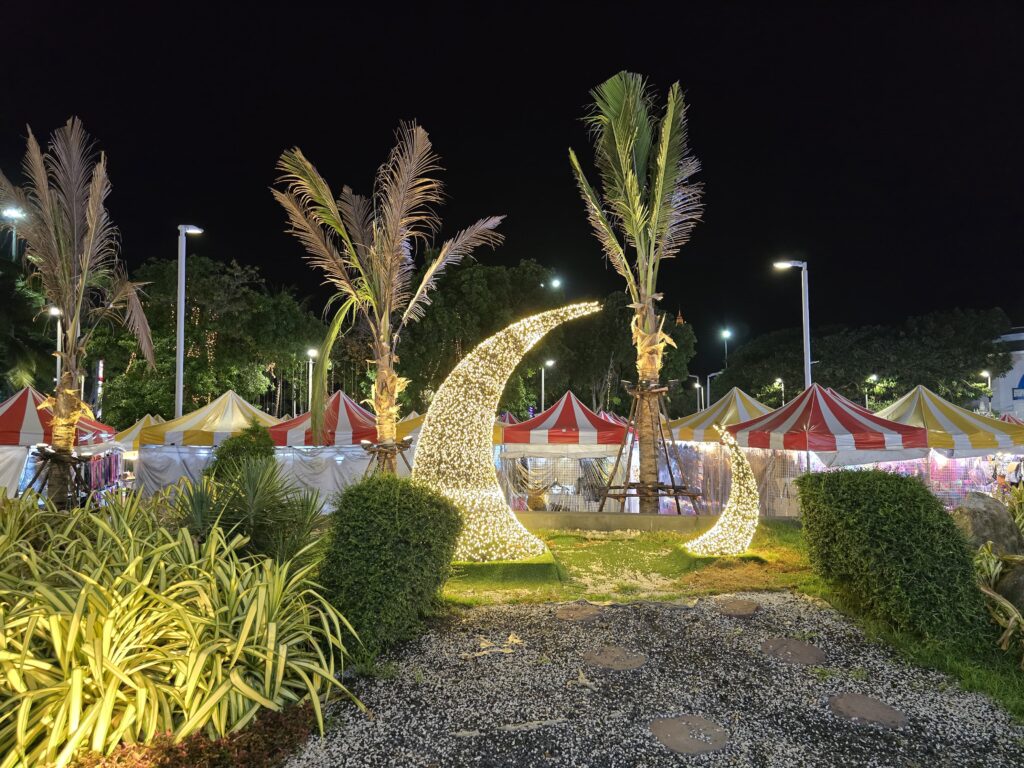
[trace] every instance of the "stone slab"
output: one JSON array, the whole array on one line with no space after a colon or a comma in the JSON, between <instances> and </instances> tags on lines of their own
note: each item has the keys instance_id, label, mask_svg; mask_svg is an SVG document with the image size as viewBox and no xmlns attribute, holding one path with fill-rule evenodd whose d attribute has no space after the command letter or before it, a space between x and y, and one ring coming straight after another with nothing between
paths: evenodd
<instances>
[{"instance_id":1,"label":"stone slab","mask_svg":"<svg viewBox=\"0 0 1024 768\"><path fill-rule=\"evenodd\" d=\"M662 718L654 720L649 727L658 741L673 752L692 755L701 754L721 750L728 742L729 733L716 723L700 716L689 715L672 718Z\"/></svg>"},{"instance_id":2,"label":"stone slab","mask_svg":"<svg viewBox=\"0 0 1024 768\"><path fill-rule=\"evenodd\" d=\"M838 716L847 719L863 723L868 723L889 728L897 728L907 724L907 718L902 712L875 698L857 693L845 693L833 696L829 700L829 706L832 712Z\"/></svg>"},{"instance_id":3,"label":"stone slab","mask_svg":"<svg viewBox=\"0 0 1024 768\"><path fill-rule=\"evenodd\" d=\"M818 647L794 638L778 637L773 637L765 640L761 645L761 650L767 656L791 663L803 665L815 665L823 663L826 659L826 654Z\"/></svg>"},{"instance_id":4,"label":"stone slab","mask_svg":"<svg viewBox=\"0 0 1024 768\"><path fill-rule=\"evenodd\" d=\"M582 657L585 662L591 665L613 670L630 670L638 668L647 662L647 656L640 653L635 653L621 646L607 645L598 649L585 652Z\"/></svg>"},{"instance_id":5,"label":"stone slab","mask_svg":"<svg viewBox=\"0 0 1024 768\"><path fill-rule=\"evenodd\" d=\"M561 605L555 610L555 617L562 620L575 621L580 622L589 621L597 617L602 611L601 607L585 602L579 602Z\"/></svg>"},{"instance_id":6,"label":"stone slab","mask_svg":"<svg viewBox=\"0 0 1024 768\"><path fill-rule=\"evenodd\" d=\"M727 598L716 601L720 612L727 616L739 618L750 618L760 609L760 605L755 601L747 599L735 598Z\"/></svg>"}]
</instances>

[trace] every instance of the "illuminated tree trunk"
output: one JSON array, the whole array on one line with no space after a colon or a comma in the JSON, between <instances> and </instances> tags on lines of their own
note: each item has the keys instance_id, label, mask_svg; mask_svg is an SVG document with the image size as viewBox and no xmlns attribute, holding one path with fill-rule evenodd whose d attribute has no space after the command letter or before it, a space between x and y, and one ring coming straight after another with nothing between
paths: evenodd
<instances>
[{"instance_id":1,"label":"illuminated tree trunk","mask_svg":"<svg viewBox=\"0 0 1024 768\"><path fill-rule=\"evenodd\" d=\"M660 417L657 398L641 395L638 399L636 414L637 426L637 439L639 443L639 478L643 492L653 490L658 482L657 429ZM635 315L633 339L637 349L637 367L641 392L657 387L661 368L661 346L652 311L650 308ZM655 496L640 495L639 508L640 513L657 514L659 510L659 499Z\"/></svg>"},{"instance_id":2,"label":"illuminated tree trunk","mask_svg":"<svg viewBox=\"0 0 1024 768\"><path fill-rule=\"evenodd\" d=\"M74 383L77 378L72 371L64 370L53 403L51 445L57 456L51 460L46 491L49 498L57 509L68 509L71 493L71 456L75 442L76 425L81 413L81 401Z\"/></svg>"}]
</instances>

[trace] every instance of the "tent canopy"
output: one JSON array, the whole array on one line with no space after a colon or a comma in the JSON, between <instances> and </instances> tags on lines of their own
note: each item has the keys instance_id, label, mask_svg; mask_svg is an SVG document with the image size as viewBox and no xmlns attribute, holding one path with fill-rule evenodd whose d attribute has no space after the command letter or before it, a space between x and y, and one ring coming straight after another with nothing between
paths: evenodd
<instances>
[{"instance_id":1,"label":"tent canopy","mask_svg":"<svg viewBox=\"0 0 1024 768\"><path fill-rule=\"evenodd\" d=\"M813 385L785 406L769 413L728 427L736 438L739 445L745 447L824 452L861 451L890 451L927 448L927 436L923 428L890 421L879 415L872 414L850 402L835 396L818 384Z\"/></svg>"},{"instance_id":2,"label":"tent canopy","mask_svg":"<svg viewBox=\"0 0 1024 768\"><path fill-rule=\"evenodd\" d=\"M585 406L570 390L552 406L532 419L505 427L503 438L504 444L559 445L620 445L627 429L624 425L602 417Z\"/></svg>"},{"instance_id":3,"label":"tent canopy","mask_svg":"<svg viewBox=\"0 0 1024 768\"><path fill-rule=\"evenodd\" d=\"M963 452L981 452L1024 447L1024 427L980 415L954 405L921 384L892 404L879 412L879 416L899 423L927 429L928 447L941 450Z\"/></svg>"},{"instance_id":4,"label":"tent canopy","mask_svg":"<svg viewBox=\"0 0 1024 768\"><path fill-rule=\"evenodd\" d=\"M52 413L49 407L39 408L47 397L30 387L26 387L7 400L0 404L0 445L30 446L40 443L50 443L52 439ZM113 439L115 432L114 428L88 417L81 417L76 426L75 445L96 445Z\"/></svg>"},{"instance_id":5,"label":"tent canopy","mask_svg":"<svg viewBox=\"0 0 1024 768\"><path fill-rule=\"evenodd\" d=\"M141 431L146 427L158 424L164 423L164 419L158 415L154 416L147 413L134 424L123 431L116 434L113 441L118 444L124 451L137 451L139 447Z\"/></svg>"},{"instance_id":6,"label":"tent canopy","mask_svg":"<svg viewBox=\"0 0 1024 768\"><path fill-rule=\"evenodd\" d=\"M1003 422L1011 424L1020 426L1024 426L1024 421L1015 415L1011 413L1004 413L1000 415L999 420Z\"/></svg>"},{"instance_id":7,"label":"tent canopy","mask_svg":"<svg viewBox=\"0 0 1024 768\"><path fill-rule=\"evenodd\" d=\"M323 426L323 445L358 445L364 440L376 443L377 433L375 416L342 391L334 392L327 402ZM312 429L312 414L308 412L272 426L269 431L275 446L310 446L317 445Z\"/></svg>"},{"instance_id":8,"label":"tent canopy","mask_svg":"<svg viewBox=\"0 0 1024 768\"><path fill-rule=\"evenodd\" d=\"M702 411L671 421L669 425L672 434L676 440L691 442L719 442L719 437L713 425L726 426L750 420L772 412L771 408L761 403L735 386L715 403Z\"/></svg>"},{"instance_id":9,"label":"tent canopy","mask_svg":"<svg viewBox=\"0 0 1024 768\"><path fill-rule=\"evenodd\" d=\"M401 440L407 437L411 437L415 441L419 435L426 417L425 413L424 415L409 416L399 421L396 426L396 439ZM505 424L496 417L492 433L492 440L494 445L500 445L502 441Z\"/></svg>"},{"instance_id":10,"label":"tent canopy","mask_svg":"<svg viewBox=\"0 0 1024 768\"><path fill-rule=\"evenodd\" d=\"M179 418L142 428L139 440L140 445L167 445L210 446L217 445L242 431L254 420L259 424L269 428L280 421L253 406L230 389L209 404Z\"/></svg>"}]
</instances>

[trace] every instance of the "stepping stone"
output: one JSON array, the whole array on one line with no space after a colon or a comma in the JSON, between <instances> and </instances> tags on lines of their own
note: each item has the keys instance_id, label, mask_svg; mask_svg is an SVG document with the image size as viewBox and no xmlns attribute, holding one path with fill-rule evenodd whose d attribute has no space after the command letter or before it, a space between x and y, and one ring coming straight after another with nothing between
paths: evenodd
<instances>
[{"instance_id":1,"label":"stepping stone","mask_svg":"<svg viewBox=\"0 0 1024 768\"><path fill-rule=\"evenodd\" d=\"M814 665L823 663L826 659L826 654L818 647L794 638L774 637L765 640L761 645L761 650L765 655L795 664L806 665Z\"/></svg>"},{"instance_id":2,"label":"stepping stone","mask_svg":"<svg viewBox=\"0 0 1024 768\"><path fill-rule=\"evenodd\" d=\"M582 622L591 620L597 617L602 611L601 607L585 602L579 602L561 605L557 608L555 614L556 618L563 620Z\"/></svg>"},{"instance_id":3,"label":"stepping stone","mask_svg":"<svg viewBox=\"0 0 1024 768\"><path fill-rule=\"evenodd\" d=\"M727 616L739 618L750 618L760 609L760 605L755 601L747 599L730 598L717 601L717 605L722 614Z\"/></svg>"},{"instance_id":4,"label":"stepping stone","mask_svg":"<svg viewBox=\"0 0 1024 768\"><path fill-rule=\"evenodd\" d=\"M907 722L907 717L901 712L879 700L862 694L854 693L845 693L834 696L829 699L829 705L832 712L843 718L890 728L896 728L904 726Z\"/></svg>"},{"instance_id":5,"label":"stepping stone","mask_svg":"<svg viewBox=\"0 0 1024 768\"><path fill-rule=\"evenodd\" d=\"M613 670L630 670L638 668L646 663L648 656L638 653L634 653L620 646L603 646L595 651L588 651L581 656L585 662L591 665Z\"/></svg>"},{"instance_id":6,"label":"stepping stone","mask_svg":"<svg viewBox=\"0 0 1024 768\"><path fill-rule=\"evenodd\" d=\"M703 717L690 715L672 718L662 718L654 720L649 727L659 742L673 752L684 754L699 754L721 750L728 742L728 732L716 723Z\"/></svg>"}]
</instances>

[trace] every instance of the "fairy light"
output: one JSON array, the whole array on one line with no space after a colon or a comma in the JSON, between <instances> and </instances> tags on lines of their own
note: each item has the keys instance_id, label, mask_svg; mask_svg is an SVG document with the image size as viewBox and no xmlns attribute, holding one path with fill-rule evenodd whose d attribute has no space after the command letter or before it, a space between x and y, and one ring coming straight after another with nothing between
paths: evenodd
<instances>
[{"instance_id":1,"label":"fairy light","mask_svg":"<svg viewBox=\"0 0 1024 768\"><path fill-rule=\"evenodd\" d=\"M543 554L545 544L525 529L508 506L498 483L493 457L493 430L494 416L507 381L528 351L550 330L567 321L597 312L601 307L596 301L574 304L537 314L515 323L480 344L461 360L434 395L425 417L415 455L413 477L451 499L463 514L463 530L456 548L455 559L465 561L516 560Z\"/></svg>"},{"instance_id":2,"label":"fairy light","mask_svg":"<svg viewBox=\"0 0 1024 768\"><path fill-rule=\"evenodd\" d=\"M693 554L703 556L741 555L749 546L758 526L760 503L757 483L749 463L737 444L733 435L716 424L714 427L729 450L732 477L730 493L726 506L715 525L701 536L686 544L686 549Z\"/></svg>"}]
</instances>

